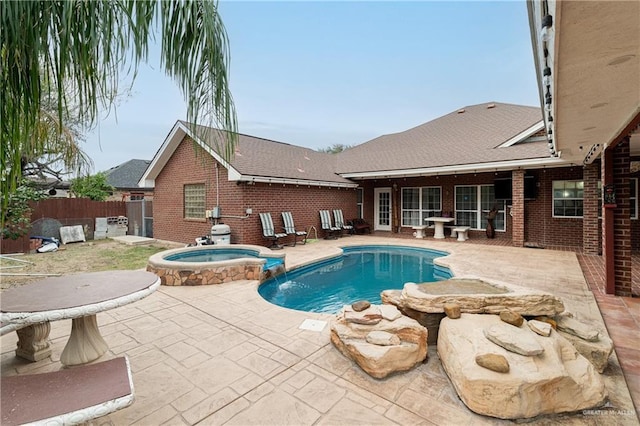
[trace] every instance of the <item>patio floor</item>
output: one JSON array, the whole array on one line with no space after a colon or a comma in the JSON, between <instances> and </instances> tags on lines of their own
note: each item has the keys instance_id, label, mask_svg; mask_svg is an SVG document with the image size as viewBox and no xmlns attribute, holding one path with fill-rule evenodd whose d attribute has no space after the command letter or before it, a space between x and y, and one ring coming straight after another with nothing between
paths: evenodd
<instances>
[{"instance_id":1,"label":"patio floor","mask_svg":"<svg viewBox=\"0 0 640 426\"><path fill-rule=\"evenodd\" d=\"M104 358L127 354L131 362L136 398L131 407L94 421L101 425L166 425L197 424L208 425L289 424L293 425L408 424L440 425L455 424L509 424L513 422L479 416L468 410L459 399L443 370L434 347L430 347L428 361L408 372L380 380L371 378L339 353L330 343L328 326L321 333L297 328L306 318L328 320L330 316L289 310L272 305L256 294L256 281L239 281L223 285L195 287L164 287L142 301L97 315L101 331L111 349ZM348 237L284 249L288 268L335 254L339 246L365 244L400 244L445 250L451 253L445 260L457 277L470 276L499 280L551 292L562 298L567 310L613 337L616 349L603 376L610 396L610 407L603 410L534 420L528 424L638 425L638 418L628 389L639 394L640 363L638 355L640 299L607 297L589 288L575 253L568 251L521 249L507 246L470 244L447 241L400 239L372 235ZM59 358L70 331L70 321L52 322L53 358L30 364L14 357L16 333L1 336L2 375L33 373L60 369ZM621 364L629 383L627 387Z\"/></svg>"}]
</instances>

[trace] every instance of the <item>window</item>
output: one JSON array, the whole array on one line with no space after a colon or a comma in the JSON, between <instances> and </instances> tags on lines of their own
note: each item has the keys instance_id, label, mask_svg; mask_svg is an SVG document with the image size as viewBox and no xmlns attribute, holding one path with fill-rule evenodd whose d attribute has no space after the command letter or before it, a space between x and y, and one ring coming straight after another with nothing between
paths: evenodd
<instances>
[{"instance_id":1,"label":"window","mask_svg":"<svg viewBox=\"0 0 640 426\"><path fill-rule=\"evenodd\" d=\"M455 186L455 220L456 225L465 226L469 226L474 229L485 229L486 221L486 217L491 209L495 207L498 209L494 222L495 229L502 231L506 230L505 219L505 204L504 200L495 200L494 189L494 185L472 185L468 186Z\"/></svg>"},{"instance_id":2,"label":"window","mask_svg":"<svg viewBox=\"0 0 640 426\"><path fill-rule=\"evenodd\" d=\"M205 207L206 203L205 194L205 184L186 184L184 187L184 218L191 219L205 219Z\"/></svg>"},{"instance_id":3,"label":"window","mask_svg":"<svg viewBox=\"0 0 640 426\"><path fill-rule=\"evenodd\" d=\"M131 202L132 201L137 201L144 200L144 194L136 193L131 193L129 198Z\"/></svg>"},{"instance_id":4,"label":"window","mask_svg":"<svg viewBox=\"0 0 640 426\"><path fill-rule=\"evenodd\" d=\"M553 181L553 217L583 217L583 199L584 185L583 181Z\"/></svg>"},{"instance_id":5,"label":"window","mask_svg":"<svg viewBox=\"0 0 640 426\"><path fill-rule=\"evenodd\" d=\"M402 188L402 226L416 226L425 224L424 219L428 217L437 216L441 214L441 187L415 187L413 188Z\"/></svg>"},{"instance_id":6,"label":"window","mask_svg":"<svg viewBox=\"0 0 640 426\"><path fill-rule=\"evenodd\" d=\"M363 217L363 188L357 188L357 204L358 218L362 219Z\"/></svg>"}]
</instances>

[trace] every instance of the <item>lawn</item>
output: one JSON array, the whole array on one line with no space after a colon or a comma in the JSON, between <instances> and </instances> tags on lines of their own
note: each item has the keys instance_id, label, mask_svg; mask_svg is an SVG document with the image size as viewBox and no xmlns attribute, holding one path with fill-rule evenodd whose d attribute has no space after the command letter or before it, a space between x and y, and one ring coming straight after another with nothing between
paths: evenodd
<instances>
[{"instance_id":1,"label":"lawn","mask_svg":"<svg viewBox=\"0 0 640 426\"><path fill-rule=\"evenodd\" d=\"M145 268L149 257L157 252L171 248L169 244L155 243L148 245L130 246L108 239L62 245L58 251L47 253L37 253L10 257L17 260L30 262L30 265L1 258L2 276L0 276L0 288L4 289L36 280L46 277L40 274L66 274L119 269L132 270ZM22 266L14 268L6 268L10 266ZM23 274L21 275L7 275L9 274Z\"/></svg>"}]
</instances>

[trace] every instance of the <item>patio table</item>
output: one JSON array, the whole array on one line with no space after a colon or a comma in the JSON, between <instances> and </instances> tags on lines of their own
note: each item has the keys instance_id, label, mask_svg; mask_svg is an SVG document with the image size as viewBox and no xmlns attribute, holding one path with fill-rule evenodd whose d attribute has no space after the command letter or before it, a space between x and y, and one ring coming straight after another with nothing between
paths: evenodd
<instances>
[{"instance_id":1,"label":"patio table","mask_svg":"<svg viewBox=\"0 0 640 426\"><path fill-rule=\"evenodd\" d=\"M122 306L144 298L155 291L160 285L160 278L152 273L144 271L105 271L76 274L46 279L30 284L4 291L0 301L0 335L16 330L19 338L15 355L34 361L45 358L51 353L48 340L50 328L49 321L72 319L72 327L70 336L60 358L61 363L68 366L88 363L101 357L107 350L108 346L99 332L96 316L97 313Z\"/></svg>"},{"instance_id":2,"label":"patio table","mask_svg":"<svg viewBox=\"0 0 640 426\"><path fill-rule=\"evenodd\" d=\"M456 219L449 217L430 217L423 219L426 221L430 221L434 222L434 239L445 239L444 230L444 223L452 222Z\"/></svg>"}]
</instances>

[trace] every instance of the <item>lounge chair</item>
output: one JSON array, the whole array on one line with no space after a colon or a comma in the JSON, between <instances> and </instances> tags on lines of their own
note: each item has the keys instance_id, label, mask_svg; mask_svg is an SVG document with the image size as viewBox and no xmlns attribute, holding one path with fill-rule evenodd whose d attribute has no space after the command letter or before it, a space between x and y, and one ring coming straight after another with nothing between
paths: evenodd
<instances>
[{"instance_id":1,"label":"lounge chair","mask_svg":"<svg viewBox=\"0 0 640 426\"><path fill-rule=\"evenodd\" d=\"M299 236L303 237L302 242L304 244L306 244L307 231L302 231L296 230L291 212L281 212L284 226L285 233L288 235L293 235L294 239L293 246L295 246L297 242L297 237Z\"/></svg>"},{"instance_id":2,"label":"lounge chair","mask_svg":"<svg viewBox=\"0 0 640 426\"><path fill-rule=\"evenodd\" d=\"M279 240L286 237L288 235L285 233L276 233L271 215L268 211L265 213L261 213L259 214L262 225L262 229L264 238L272 242L269 248L274 249L281 249L284 247L279 244Z\"/></svg>"},{"instance_id":3,"label":"lounge chair","mask_svg":"<svg viewBox=\"0 0 640 426\"><path fill-rule=\"evenodd\" d=\"M321 227L326 233L325 239L336 239L341 232L341 228L333 226L332 223L330 214L329 210L321 210L319 211L321 222Z\"/></svg>"},{"instance_id":4,"label":"lounge chair","mask_svg":"<svg viewBox=\"0 0 640 426\"><path fill-rule=\"evenodd\" d=\"M350 234L352 234L354 229L353 226L345 223L342 210L340 209L335 209L333 211L335 222L335 226L341 229L346 231Z\"/></svg>"}]
</instances>

